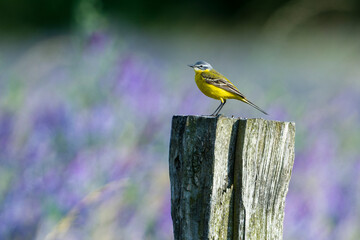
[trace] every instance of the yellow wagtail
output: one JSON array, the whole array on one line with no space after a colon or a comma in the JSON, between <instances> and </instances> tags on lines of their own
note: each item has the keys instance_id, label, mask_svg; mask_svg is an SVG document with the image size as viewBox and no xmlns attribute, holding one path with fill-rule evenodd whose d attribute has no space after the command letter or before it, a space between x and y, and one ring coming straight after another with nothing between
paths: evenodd
<instances>
[{"instance_id":1,"label":"yellow wagtail","mask_svg":"<svg viewBox=\"0 0 360 240\"><path fill-rule=\"evenodd\" d=\"M199 89L207 96L221 101L221 103L214 112L211 116L218 115L220 111L225 104L227 99L236 99L246 103L250 105L263 113L267 115L267 113L253 103L246 99L246 97L225 77L221 74L215 70L213 68L210 64L204 61L199 61L192 65L187 65L193 68L195 72L195 81Z\"/></svg>"}]
</instances>

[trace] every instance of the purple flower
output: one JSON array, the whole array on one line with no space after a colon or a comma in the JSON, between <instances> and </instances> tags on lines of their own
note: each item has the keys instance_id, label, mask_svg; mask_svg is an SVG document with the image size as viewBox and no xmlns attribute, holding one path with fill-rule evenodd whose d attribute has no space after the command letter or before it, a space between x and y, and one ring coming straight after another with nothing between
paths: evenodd
<instances>
[{"instance_id":1,"label":"purple flower","mask_svg":"<svg viewBox=\"0 0 360 240\"><path fill-rule=\"evenodd\" d=\"M108 35L106 32L102 31L96 31L92 33L91 33L87 40L87 47L88 47L92 50L99 51L103 50L110 40Z\"/></svg>"},{"instance_id":2,"label":"purple flower","mask_svg":"<svg viewBox=\"0 0 360 240\"><path fill-rule=\"evenodd\" d=\"M10 149L8 149L11 143L11 136L13 132L14 122L14 116L8 112L0 112L0 159L1 159L3 154L4 156L8 151Z\"/></svg>"}]
</instances>

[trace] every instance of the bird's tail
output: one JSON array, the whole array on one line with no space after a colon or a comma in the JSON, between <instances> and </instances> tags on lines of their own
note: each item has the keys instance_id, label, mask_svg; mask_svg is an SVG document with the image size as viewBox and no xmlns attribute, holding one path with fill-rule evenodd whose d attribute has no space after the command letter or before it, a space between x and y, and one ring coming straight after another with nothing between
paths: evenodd
<instances>
[{"instance_id":1,"label":"bird's tail","mask_svg":"<svg viewBox=\"0 0 360 240\"><path fill-rule=\"evenodd\" d=\"M255 108L261 112L267 115L269 114L267 113L259 107L250 101L245 98L242 98L241 100L246 103Z\"/></svg>"}]
</instances>

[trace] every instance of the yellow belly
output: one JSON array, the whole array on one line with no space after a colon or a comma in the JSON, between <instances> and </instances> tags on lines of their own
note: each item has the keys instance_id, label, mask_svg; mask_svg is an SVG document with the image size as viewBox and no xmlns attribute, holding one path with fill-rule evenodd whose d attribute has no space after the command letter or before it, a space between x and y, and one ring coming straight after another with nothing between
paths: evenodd
<instances>
[{"instance_id":1,"label":"yellow belly","mask_svg":"<svg viewBox=\"0 0 360 240\"><path fill-rule=\"evenodd\" d=\"M225 99L236 99L239 97L238 96L234 94L217 87L207 83L206 82L201 76L200 74L196 74L195 77L195 81L198 87L201 91L201 92L207 96L218 100Z\"/></svg>"}]
</instances>

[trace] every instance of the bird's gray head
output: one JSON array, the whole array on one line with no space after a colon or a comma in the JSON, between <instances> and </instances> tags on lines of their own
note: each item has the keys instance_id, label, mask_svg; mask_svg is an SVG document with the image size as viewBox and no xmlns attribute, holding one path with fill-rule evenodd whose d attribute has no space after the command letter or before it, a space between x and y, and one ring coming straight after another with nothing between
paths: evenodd
<instances>
[{"instance_id":1,"label":"bird's gray head","mask_svg":"<svg viewBox=\"0 0 360 240\"><path fill-rule=\"evenodd\" d=\"M207 69L211 70L212 68L212 66L208 63L204 61L200 61L196 62L196 63L192 65L187 65L190 67L194 68L194 70L207 70Z\"/></svg>"}]
</instances>

